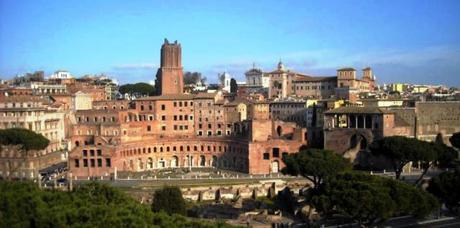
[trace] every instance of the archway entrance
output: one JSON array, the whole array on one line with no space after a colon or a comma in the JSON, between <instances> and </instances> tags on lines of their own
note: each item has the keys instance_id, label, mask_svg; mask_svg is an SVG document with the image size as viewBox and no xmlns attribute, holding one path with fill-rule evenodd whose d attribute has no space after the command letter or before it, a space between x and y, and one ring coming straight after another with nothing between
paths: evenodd
<instances>
[{"instance_id":1,"label":"archway entrance","mask_svg":"<svg viewBox=\"0 0 460 228\"><path fill-rule=\"evenodd\" d=\"M273 161L271 165L271 169L272 173L278 173L279 171L279 163L276 159L275 161Z\"/></svg>"},{"instance_id":2,"label":"archway entrance","mask_svg":"<svg viewBox=\"0 0 460 228\"><path fill-rule=\"evenodd\" d=\"M175 168L176 167L178 166L178 157L177 156L173 156L171 162L171 167Z\"/></svg>"}]
</instances>

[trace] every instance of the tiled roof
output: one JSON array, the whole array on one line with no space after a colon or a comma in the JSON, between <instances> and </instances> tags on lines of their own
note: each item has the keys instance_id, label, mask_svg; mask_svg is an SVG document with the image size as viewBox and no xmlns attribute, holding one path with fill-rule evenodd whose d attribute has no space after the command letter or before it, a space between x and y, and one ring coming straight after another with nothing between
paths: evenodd
<instances>
[{"instance_id":1,"label":"tiled roof","mask_svg":"<svg viewBox=\"0 0 460 228\"><path fill-rule=\"evenodd\" d=\"M154 100L192 100L195 96L196 95L188 94L167 94L169 95L152 96L146 97L142 97L135 100L149 100L147 101Z\"/></svg>"},{"instance_id":2,"label":"tiled roof","mask_svg":"<svg viewBox=\"0 0 460 228\"><path fill-rule=\"evenodd\" d=\"M347 67L348 68L343 68L336 70L339 71L357 71L353 68Z\"/></svg>"},{"instance_id":3,"label":"tiled roof","mask_svg":"<svg viewBox=\"0 0 460 228\"><path fill-rule=\"evenodd\" d=\"M348 106L343 106L345 107L341 107L326 111L325 113L328 114L375 114L392 113L392 112L387 110L375 107L366 107Z\"/></svg>"},{"instance_id":4,"label":"tiled roof","mask_svg":"<svg viewBox=\"0 0 460 228\"><path fill-rule=\"evenodd\" d=\"M299 81L300 82L309 82L324 81L328 81L337 80L337 77L335 76L322 76L318 77L312 76L299 76L301 77L296 77L295 82Z\"/></svg>"}]
</instances>

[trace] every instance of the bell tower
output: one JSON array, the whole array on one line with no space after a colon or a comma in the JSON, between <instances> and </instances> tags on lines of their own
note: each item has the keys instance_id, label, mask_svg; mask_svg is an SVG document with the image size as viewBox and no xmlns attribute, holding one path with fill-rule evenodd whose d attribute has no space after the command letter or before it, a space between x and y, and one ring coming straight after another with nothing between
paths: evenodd
<instances>
[{"instance_id":1,"label":"bell tower","mask_svg":"<svg viewBox=\"0 0 460 228\"><path fill-rule=\"evenodd\" d=\"M166 38L161 48L161 63L160 67L157 72L156 77L156 84L157 94L161 95L172 94L182 94L184 85L183 80L183 69L181 61L181 46L176 40L174 43L170 43Z\"/></svg>"}]
</instances>

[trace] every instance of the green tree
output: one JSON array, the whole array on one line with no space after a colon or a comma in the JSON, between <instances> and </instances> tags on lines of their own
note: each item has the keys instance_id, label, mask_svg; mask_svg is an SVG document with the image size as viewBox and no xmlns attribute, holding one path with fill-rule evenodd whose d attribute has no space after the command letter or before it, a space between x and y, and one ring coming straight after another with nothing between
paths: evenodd
<instances>
[{"instance_id":1,"label":"green tree","mask_svg":"<svg viewBox=\"0 0 460 228\"><path fill-rule=\"evenodd\" d=\"M460 167L457 167L454 171L444 172L438 176L431 179L427 190L428 191L440 199L441 202L445 204L448 209L453 212L458 212L460 208Z\"/></svg>"},{"instance_id":2,"label":"green tree","mask_svg":"<svg viewBox=\"0 0 460 228\"><path fill-rule=\"evenodd\" d=\"M458 153L454 148L450 147L443 143L438 142L436 143L432 143L432 145L436 151L437 155L437 166L441 168L452 168L456 166L455 162L458 158Z\"/></svg>"},{"instance_id":3,"label":"green tree","mask_svg":"<svg viewBox=\"0 0 460 228\"><path fill-rule=\"evenodd\" d=\"M0 129L0 145L22 145L22 148L27 151L32 150L41 150L46 148L49 144L49 140L45 137L30 130L21 128L12 128L8 129Z\"/></svg>"},{"instance_id":4,"label":"green tree","mask_svg":"<svg viewBox=\"0 0 460 228\"><path fill-rule=\"evenodd\" d=\"M460 132L457 132L453 134L449 139L450 143L451 141L452 146L456 147L456 148L460 149Z\"/></svg>"},{"instance_id":5,"label":"green tree","mask_svg":"<svg viewBox=\"0 0 460 228\"><path fill-rule=\"evenodd\" d=\"M196 84L200 82L204 82L206 79L201 76L203 75L199 72L187 72L189 71L185 72L183 77L184 83L185 85Z\"/></svg>"},{"instance_id":6,"label":"green tree","mask_svg":"<svg viewBox=\"0 0 460 228\"><path fill-rule=\"evenodd\" d=\"M290 154L283 156L283 160L286 166L282 171L283 173L293 175L300 175L308 179L313 183L313 188L317 188L325 179L329 177L334 176L338 173L351 168L350 162L346 159L330 150L314 149L307 149L294 154Z\"/></svg>"},{"instance_id":7,"label":"green tree","mask_svg":"<svg viewBox=\"0 0 460 228\"><path fill-rule=\"evenodd\" d=\"M230 81L230 92L233 93L237 93L238 90L238 86L236 81L233 77Z\"/></svg>"},{"instance_id":8,"label":"green tree","mask_svg":"<svg viewBox=\"0 0 460 228\"><path fill-rule=\"evenodd\" d=\"M423 218L438 207L436 199L432 196L424 191L409 185L392 179L354 172L356 173L345 173L339 174L325 182L322 183L318 189L309 191L309 201L321 215L327 218L334 216L339 215L365 226L370 226L384 221L390 217L407 214L415 215Z\"/></svg>"},{"instance_id":9,"label":"green tree","mask_svg":"<svg viewBox=\"0 0 460 228\"><path fill-rule=\"evenodd\" d=\"M153 213L148 205L143 205L123 192L109 186L100 184L94 182L77 187L74 191L70 192L42 190L31 182L22 182L0 181L0 227L8 227L13 225L15 227L228 227L224 224L218 223L205 222L198 220L193 220L177 214L170 216L165 213Z\"/></svg>"},{"instance_id":10,"label":"green tree","mask_svg":"<svg viewBox=\"0 0 460 228\"><path fill-rule=\"evenodd\" d=\"M140 82L142 83L129 84L125 84L119 87L119 91L121 94L125 94L127 93L131 95L146 96L154 95L155 93L155 87L147 83L144 83Z\"/></svg>"},{"instance_id":11,"label":"green tree","mask_svg":"<svg viewBox=\"0 0 460 228\"><path fill-rule=\"evenodd\" d=\"M155 212L163 211L169 214L177 214L186 215L186 205L185 201L182 196L182 194L179 188L174 186L166 186L161 189L155 191L153 196L152 209Z\"/></svg>"},{"instance_id":12,"label":"green tree","mask_svg":"<svg viewBox=\"0 0 460 228\"><path fill-rule=\"evenodd\" d=\"M371 150L374 155L383 155L391 161L397 179L399 179L405 165L406 165L410 162L421 162L421 164L423 171L419 180L421 180L428 170L438 158L437 151L430 143L413 138L409 138L402 136L390 136L373 142L370 147Z\"/></svg>"}]
</instances>

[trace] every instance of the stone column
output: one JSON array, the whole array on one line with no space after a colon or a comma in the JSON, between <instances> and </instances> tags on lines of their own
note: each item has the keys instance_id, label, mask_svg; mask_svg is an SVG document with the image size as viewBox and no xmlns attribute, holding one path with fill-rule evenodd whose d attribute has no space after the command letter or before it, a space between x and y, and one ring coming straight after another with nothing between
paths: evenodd
<instances>
[{"instance_id":1,"label":"stone column","mask_svg":"<svg viewBox=\"0 0 460 228\"><path fill-rule=\"evenodd\" d=\"M355 128L358 128L358 117L359 116L355 115Z\"/></svg>"},{"instance_id":2,"label":"stone column","mask_svg":"<svg viewBox=\"0 0 460 228\"><path fill-rule=\"evenodd\" d=\"M366 129L366 115L364 115L363 118L363 128Z\"/></svg>"},{"instance_id":3,"label":"stone column","mask_svg":"<svg viewBox=\"0 0 460 228\"><path fill-rule=\"evenodd\" d=\"M371 128L373 131L374 127L374 116L371 115Z\"/></svg>"}]
</instances>

